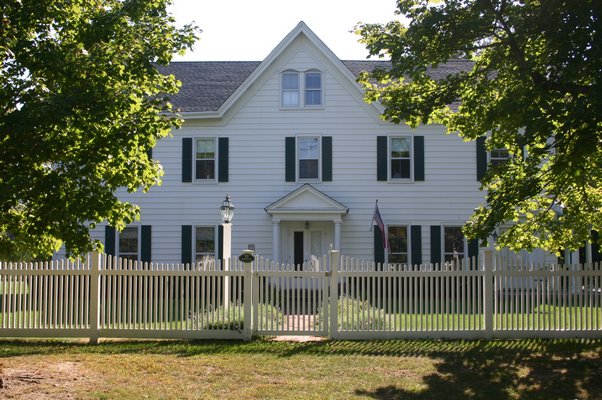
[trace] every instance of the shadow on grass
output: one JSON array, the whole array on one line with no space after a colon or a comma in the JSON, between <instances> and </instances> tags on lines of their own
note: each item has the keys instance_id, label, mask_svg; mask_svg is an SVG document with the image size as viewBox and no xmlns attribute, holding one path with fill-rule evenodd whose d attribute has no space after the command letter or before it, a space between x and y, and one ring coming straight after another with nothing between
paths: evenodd
<instances>
[{"instance_id":1,"label":"shadow on grass","mask_svg":"<svg viewBox=\"0 0 602 400\"><path fill-rule=\"evenodd\" d=\"M422 378L426 388L418 392L406 390L400 386L388 385L371 390L355 389L355 395L376 399L503 399L602 399L602 382L599 377L602 376L602 341L598 340L577 341L573 340L544 341L534 340L519 341L469 342L452 342L444 343L441 350L427 349L423 354L419 351L411 355L418 356L424 355L436 359L436 372Z\"/></svg>"},{"instance_id":2,"label":"shadow on grass","mask_svg":"<svg viewBox=\"0 0 602 400\"><path fill-rule=\"evenodd\" d=\"M383 399L505 399L509 398L576 399L602 399L602 340L539 340L530 340L457 341L417 340L365 341L331 341L298 343L292 342L273 342L266 340L256 340L249 342L225 341L205 341L193 342L171 341L117 341L91 345L75 342L32 340L0 340L0 358L33 355L56 354L161 354L179 357L194 357L217 354L261 354L276 357L314 356L318 357L343 356L341 362L349 362L347 356L430 358L438 371L422 377L424 388L418 392L404 389L402 385L389 385L372 389L356 388L355 394L364 398Z\"/></svg>"}]
</instances>

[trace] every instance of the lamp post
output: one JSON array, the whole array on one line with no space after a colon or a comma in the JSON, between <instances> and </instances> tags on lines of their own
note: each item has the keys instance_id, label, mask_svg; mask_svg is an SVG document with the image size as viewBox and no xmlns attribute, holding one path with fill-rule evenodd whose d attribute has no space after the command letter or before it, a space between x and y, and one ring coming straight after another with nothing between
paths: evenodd
<instances>
[{"instance_id":1,"label":"lamp post","mask_svg":"<svg viewBox=\"0 0 602 400\"><path fill-rule=\"evenodd\" d=\"M222 221L221 228L222 254L222 265L224 271L230 271L231 253L231 246L232 226L231 222L234 216L234 212L235 208L229 195L226 195L225 199L219 209ZM224 276L223 295L223 305L225 310L229 310L230 296L230 276Z\"/></svg>"}]
</instances>

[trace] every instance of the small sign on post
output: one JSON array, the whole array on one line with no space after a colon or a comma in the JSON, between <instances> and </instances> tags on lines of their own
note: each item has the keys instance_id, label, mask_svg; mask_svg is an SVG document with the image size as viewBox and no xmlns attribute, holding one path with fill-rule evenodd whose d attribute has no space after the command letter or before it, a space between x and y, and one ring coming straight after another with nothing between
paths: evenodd
<instances>
[{"instance_id":1,"label":"small sign on post","mask_svg":"<svg viewBox=\"0 0 602 400\"><path fill-rule=\"evenodd\" d=\"M255 259L254 251L252 250L243 250L242 254L240 255L239 256L239 260L244 263L250 263L254 261Z\"/></svg>"},{"instance_id":2,"label":"small sign on post","mask_svg":"<svg viewBox=\"0 0 602 400\"><path fill-rule=\"evenodd\" d=\"M251 340L253 332L252 320L253 304L253 286L252 263L255 259L254 250L243 250L242 254L239 256L239 260L244 263L244 275L243 290L244 296L243 300L244 312L244 336L245 340Z\"/></svg>"}]
</instances>

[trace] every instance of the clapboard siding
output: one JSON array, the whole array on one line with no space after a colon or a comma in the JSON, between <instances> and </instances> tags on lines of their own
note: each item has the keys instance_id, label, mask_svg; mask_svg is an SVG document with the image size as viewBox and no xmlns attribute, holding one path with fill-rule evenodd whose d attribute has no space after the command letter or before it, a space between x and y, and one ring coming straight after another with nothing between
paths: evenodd
<instances>
[{"instance_id":1,"label":"clapboard siding","mask_svg":"<svg viewBox=\"0 0 602 400\"><path fill-rule=\"evenodd\" d=\"M181 225L216 225L220 223L218 209L226 194L230 194L236 207L236 213L233 223L233 254L238 254L250 244L254 244L258 254L268 257L272 256L272 223L264 208L302 185L295 182L285 182L285 137L306 134L332 137L332 181L312 184L316 188L349 208L349 214L343 217L341 249L346 255L367 258L373 257L373 233L369 230L376 198L385 224L422 225L422 260L428 262L430 258L430 225L455 223L462 224L484 198L475 179L476 159L473 143L465 143L456 135L446 135L444 127L439 125L423 126L413 130L405 125L390 125L380 121L377 110L371 105L364 103L355 83L347 78L330 59L300 35L265 71L221 120L189 120L170 137L161 140L153 151L154 158L161 162L165 172L162 185L151 189L147 194L119 192L120 197L141 207L141 224L152 226L153 261L174 262L180 259ZM425 180L421 182L394 183L376 181L376 137L393 134L419 135L424 137ZM182 183L181 147L183 138L193 138L198 136L229 137L229 183ZM280 105L280 72L287 69L299 70L318 69L323 72L324 92L324 108L315 110L281 110ZM96 238L104 227L100 225L94 233Z\"/></svg>"}]
</instances>

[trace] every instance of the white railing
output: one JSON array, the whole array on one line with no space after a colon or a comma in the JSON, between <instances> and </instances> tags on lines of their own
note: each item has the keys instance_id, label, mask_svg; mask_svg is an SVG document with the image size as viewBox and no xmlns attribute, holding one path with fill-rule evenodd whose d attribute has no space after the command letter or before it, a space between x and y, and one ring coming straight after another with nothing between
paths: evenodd
<instances>
[{"instance_id":1,"label":"white railing","mask_svg":"<svg viewBox=\"0 0 602 400\"><path fill-rule=\"evenodd\" d=\"M414 266L378 264L340 256L337 250L305 266L283 265L262 259L246 264L232 258L225 264L211 260L192 265L178 264L137 263L96 254L88 256L86 260L36 263L0 263L0 335L7 337L90 337L93 341L101 337L146 338L226 338L247 339L255 335L313 335L344 339L398 338L445 338L602 337L602 271L599 264L565 266L508 264L500 257L486 250L478 265L474 258L470 263Z\"/></svg>"}]
</instances>

